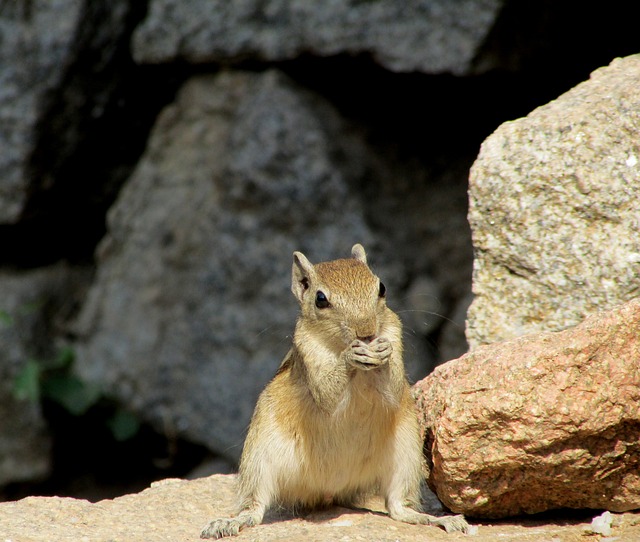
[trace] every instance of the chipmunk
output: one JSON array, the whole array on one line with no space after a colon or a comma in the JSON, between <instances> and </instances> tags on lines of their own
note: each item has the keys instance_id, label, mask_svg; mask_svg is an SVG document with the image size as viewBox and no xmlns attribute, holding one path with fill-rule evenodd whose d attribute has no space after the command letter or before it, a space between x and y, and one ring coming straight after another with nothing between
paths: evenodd
<instances>
[{"instance_id":1,"label":"chipmunk","mask_svg":"<svg viewBox=\"0 0 640 542\"><path fill-rule=\"evenodd\" d=\"M308 507L330 504L353 506L370 494L383 496L390 518L407 523L437 525L448 531L467 531L468 525L462 516L436 517L420 512L422 446L414 405L404 371L401 323L397 315L386 306L384 285L368 266L364 248L357 243L352 249L352 257L312 265L301 252L293 252L292 290L301 307L293 338L293 345L281 364L275 376L260 395L250 425L239 466L238 483L241 509L237 517L213 520L202 531L201 538L219 538L238 534L241 529L260 524L267 509L273 504Z\"/></svg>"}]
</instances>

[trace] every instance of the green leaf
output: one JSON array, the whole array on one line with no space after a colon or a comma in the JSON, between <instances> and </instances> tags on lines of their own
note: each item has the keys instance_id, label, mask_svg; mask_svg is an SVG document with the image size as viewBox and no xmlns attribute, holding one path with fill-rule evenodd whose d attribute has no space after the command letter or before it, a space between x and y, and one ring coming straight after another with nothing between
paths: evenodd
<instances>
[{"instance_id":1,"label":"green leaf","mask_svg":"<svg viewBox=\"0 0 640 542\"><path fill-rule=\"evenodd\" d=\"M29 315L34 313L40 311L44 305L44 301L40 300L36 300L31 302L23 304L19 309L20 314Z\"/></svg>"},{"instance_id":2,"label":"green leaf","mask_svg":"<svg viewBox=\"0 0 640 542\"><path fill-rule=\"evenodd\" d=\"M38 402L40 395L40 382L41 368L39 363L33 359L29 359L25 365L15 377L13 391L14 396L19 400L28 400L32 402Z\"/></svg>"},{"instance_id":3,"label":"green leaf","mask_svg":"<svg viewBox=\"0 0 640 542\"><path fill-rule=\"evenodd\" d=\"M69 369L72 365L75 360L75 353L72 347L66 346L60 350L55 358L51 363L50 368L55 369Z\"/></svg>"},{"instance_id":4,"label":"green leaf","mask_svg":"<svg viewBox=\"0 0 640 542\"><path fill-rule=\"evenodd\" d=\"M44 381L42 387L42 395L59 404L74 416L80 416L97 403L101 396L101 391L98 385L90 383L86 383L82 381L74 375L62 375L58 376L51 376Z\"/></svg>"},{"instance_id":5,"label":"green leaf","mask_svg":"<svg viewBox=\"0 0 640 542\"><path fill-rule=\"evenodd\" d=\"M110 429L115 440L120 442L125 441L135 436L139 430L140 426L140 423L136 416L127 411L119 409L114 413L112 417L107 420L107 424Z\"/></svg>"},{"instance_id":6,"label":"green leaf","mask_svg":"<svg viewBox=\"0 0 640 542\"><path fill-rule=\"evenodd\" d=\"M14 323L14 319L13 318L8 312L4 310L0 310L0 323L1 323L8 326L12 325Z\"/></svg>"}]
</instances>

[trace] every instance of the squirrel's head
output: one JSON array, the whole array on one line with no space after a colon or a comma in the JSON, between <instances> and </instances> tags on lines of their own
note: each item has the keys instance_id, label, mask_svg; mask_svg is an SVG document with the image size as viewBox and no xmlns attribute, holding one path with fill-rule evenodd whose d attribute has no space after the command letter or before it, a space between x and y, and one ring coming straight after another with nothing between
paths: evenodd
<instances>
[{"instance_id":1,"label":"squirrel's head","mask_svg":"<svg viewBox=\"0 0 640 542\"><path fill-rule=\"evenodd\" d=\"M373 340L379 333L383 314L386 309L385 286L367 265L366 254L361 244L355 244L352 249L352 258L324 262L313 265L301 252L294 252L292 271L292 290L301 307L301 317L313 326L314 333L319 332L329 340L339 340L348 344L356 338L365 341Z\"/></svg>"}]
</instances>

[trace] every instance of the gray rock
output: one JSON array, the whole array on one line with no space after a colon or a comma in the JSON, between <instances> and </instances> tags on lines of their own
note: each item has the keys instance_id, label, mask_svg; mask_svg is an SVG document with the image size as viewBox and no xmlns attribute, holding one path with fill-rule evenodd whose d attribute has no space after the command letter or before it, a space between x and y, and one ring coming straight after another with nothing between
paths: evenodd
<instances>
[{"instance_id":1,"label":"gray rock","mask_svg":"<svg viewBox=\"0 0 640 542\"><path fill-rule=\"evenodd\" d=\"M279 0L247 0L230 2L226 0L151 0L147 18L134 34L132 47L135 59L142 63L162 63L180 59L195 63L239 60L249 57L272 61L291 59L303 53L310 53L320 56L370 54L380 64L393 71L451 72L457 74L469 73L472 63L495 20L503 2L499 0L463 0L452 2L441 0L423 0L407 3L390 0L367 1L353 0L324 2L320 8L315 2L290 2Z\"/></svg>"},{"instance_id":2,"label":"gray rock","mask_svg":"<svg viewBox=\"0 0 640 542\"><path fill-rule=\"evenodd\" d=\"M365 149L345 131L335 111L318 98L299 89L278 72L258 74L228 72L190 79L180 91L175 103L164 109L153 131L145 154L109 214L108 234L98 250L98 272L79 320L78 371L86 379L102 382L106 389L160 430L198 442L231 459L236 459L258 394L275 371L288 348L297 310L290 288L291 253L298 248L314 261L347 256L354 241L372 247L372 236L364 222L360 201L352 195L347 180L360 180L365 173Z\"/></svg>"},{"instance_id":3,"label":"gray rock","mask_svg":"<svg viewBox=\"0 0 640 542\"><path fill-rule=\"evenodd\" d=\"M54 0L47 2L19 2L3 5L0 13L0 104L0 223L11 223L17 220L24 206L30 178L26 170L29 158L35 147L35 132L44 100L49 92L60 84L64 71L70 60L72 45L82 6L83 0Z\"/></svg>"},{"instance_id":4,"label":"gray rock","mask_svg":"<svg viewBox=\"0 0 640 542\"><path fill-rule=\"evenodd\" d=\"M30 361L44 361L53 355L56 322L69 308L68 301L74 297L70 294L77 277L64 266L54 266L27 272L0 272L0 376L0 486L13 482L34 481L46 476L50 470L50 439L38 402L17 398L16 378Z\"/></svg>"},{"instance_id":5,"label":"gray rock","mask_svg":"<svg viewBox=\"0 0 640 542\"><path fill-rule=\"evenodd\" d=\"M637 144L640 126L640 55L617 60L593 73L590 79L524 118L504 124L485 141L470 176L470 218L475 253L473 289L476 297L468 313L467 336L472 347L542 330L561 330L579 322L588 314L611 307L637 296L640 291L640 214L637 207L640 196L640 149Z\"/></svg>"},{"instance_id":6,"label":"gray rock","mask_svg":"<svg viewBox=\"0 0 640 542\"><path fill-rule=\"evenodd\" d=\"M133 9L127 0L111 0L107 3L84 0L59 0L41 1L32 0L21 2L0 2L0 139L0 224L15 224L25 216L32 219L43 206L52 205L47 199L48 192L59 188L56 184L58 172L70 161L81 162L82 158L76 154L97 122L104 114L106 104L111 100L120 83L114 69L114 56L121 56L119 44L128 30L127 19ZM66 196L80 200L88 190L84 187ZM71 184L69 168L62 175L63 184ZM94 177L83 179L86 183L95 182Z\"/></svg>"}]
</instances>

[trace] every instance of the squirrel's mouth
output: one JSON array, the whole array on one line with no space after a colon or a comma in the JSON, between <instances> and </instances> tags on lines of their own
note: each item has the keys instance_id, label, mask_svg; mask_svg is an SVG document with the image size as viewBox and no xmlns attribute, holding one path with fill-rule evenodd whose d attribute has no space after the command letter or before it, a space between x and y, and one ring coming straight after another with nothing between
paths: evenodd
<instances>
[{"instance_id":1,"label":"squirrel's mouth","mask_svg":"<svg viewBox=\"0 0 640 542\"><path fill-rule=\"evenodd\" d=\"M358 365L362 368L368 370L380 367L380 365L376 363L358 362Z\"/></svg>"},{"instance_id":2,"label":"squirrel's mouth","mask_svg":"<svg viewBox=\"0 0 640 542\"><path fill-rule=\"evenodd\" d=\"M359 339L367 343L373 340L379 336L377 330L373 333L365 333L359 332L355 329L344 322L341 322L340 329L342 337L341 338L345 345L348 346L353 340Z\"/></svg>"}]
</instances>

